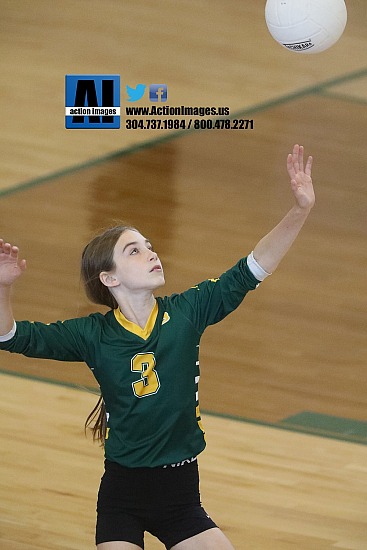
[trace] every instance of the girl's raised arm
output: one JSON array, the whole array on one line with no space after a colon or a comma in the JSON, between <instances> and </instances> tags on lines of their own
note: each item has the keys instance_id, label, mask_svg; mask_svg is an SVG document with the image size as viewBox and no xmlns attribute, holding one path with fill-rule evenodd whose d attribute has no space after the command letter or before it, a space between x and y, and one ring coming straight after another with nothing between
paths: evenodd
<instances>
[{"instance_id":1,"label":"girl's raised arm","mask_svg":"<svg viewBox=\"0 0 367 550\"><path fill-rule=\"evenodd\" d=\"M259 242L254 249L253 254L255 259L266 272L271 273L275 270L279 263L285 255L296 238L307 218L315 202L315 196L311 177L312 157L308 157L305 167L303 158L304 148L296 144L293 149L293 153L288 155L287 160L287 168L290 179L290 185L294 196L295 202L294 206L275 228L262 239Z\"/></svg>"}]
</instances>

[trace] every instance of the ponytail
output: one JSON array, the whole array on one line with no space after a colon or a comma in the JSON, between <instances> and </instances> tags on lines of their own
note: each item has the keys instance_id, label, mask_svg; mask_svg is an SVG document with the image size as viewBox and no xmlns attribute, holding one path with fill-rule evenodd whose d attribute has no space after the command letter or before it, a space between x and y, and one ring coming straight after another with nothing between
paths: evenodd
<instances>
[{"instance_id":1,"label":"ponytail","mask_svg":"<svg viewBox=\"0 0 367 550\"><path fill-rule=\"evenodd\" d=\"M85 422L85 433L87 434L88 427L92 431L93 437L93 442L98 441L103 448L104 446L106 437L107 429L107 420L106 409L104 401L102 395L99 398L97 403L93 409L88 416Z\"/></svg>"}]
</instances>

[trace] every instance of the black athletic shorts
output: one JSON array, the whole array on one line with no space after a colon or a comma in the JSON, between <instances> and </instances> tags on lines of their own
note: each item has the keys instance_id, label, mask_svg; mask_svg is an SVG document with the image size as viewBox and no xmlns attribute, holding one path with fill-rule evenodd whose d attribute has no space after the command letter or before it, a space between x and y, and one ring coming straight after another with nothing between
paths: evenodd
<instances>
[{"instance_id":1,"label":"black athletic shorts","mask_svg":"<svg viewBox=\"0 0 367 550\"><path fill-rule=\"evenodd\" d=\"M97 511L96 544L113 541L123 541L133 543L144 549L144 532L147 531L159 539L168 549L180 542L216 526L201 506L199 488L199 478L197 460L178 466L172 466L153 468L127 468L113 462L105 460L105 472L102 478L98 496Z\"/></svg>"}]
</instances>

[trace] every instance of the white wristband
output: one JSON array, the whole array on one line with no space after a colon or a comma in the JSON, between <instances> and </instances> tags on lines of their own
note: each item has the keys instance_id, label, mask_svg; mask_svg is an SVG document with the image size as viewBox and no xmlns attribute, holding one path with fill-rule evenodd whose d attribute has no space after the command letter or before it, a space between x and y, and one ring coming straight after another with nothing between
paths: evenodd
<instances>
[{"instance_id":1,"label":"white wristband","mask_svg":"<svg viewBox=\"0 0 367 550\"><path fill-rule=\"evenodd\" d=\"M0 342L5 342L11 339L15 335L16 331L16 323L15 320L12 329L8 333L4 335L0 335Z\"/></svg>"},{"instance_id":2,"label":"white wristband","mask_svg":"<svg viewBox=\"0 0 367 550\"><path fill-rule=\"evenodd\" d=\"M255 259L253 255L253 250L247 257L247 264L250 270L254 276L258 281L262 281L272 273L270 273L266 272L258 263Z\"/></svg>"}]
</instances>

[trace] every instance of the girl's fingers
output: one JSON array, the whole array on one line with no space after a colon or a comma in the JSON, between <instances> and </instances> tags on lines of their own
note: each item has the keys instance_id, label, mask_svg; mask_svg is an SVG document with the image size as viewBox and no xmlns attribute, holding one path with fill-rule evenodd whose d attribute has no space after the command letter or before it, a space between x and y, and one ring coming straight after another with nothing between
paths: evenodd
<instances>
[{"instance_id":1,"label":"girl's fingers","mask_svg":"<svg viewBox=\"0 0 367 550\"><path fill-rule=\"evenodd\" d=\"M299 163L299 167L300 171L304 171L304 160L303 162L304 147L302 146L300 146L299 149L298 159Z\"/></svg>"},{"instance_id":2,"label":"girl's fingers","mask_svg":"<svg viewBox=\"0 0 367 550\"><path fill-rule=\"evenodd\" d=\"M288 154L287 161L287 168L289 175L291 179L294 179L295 175L296 175L293 164L293 159L292 154Z\"/></svg>"},{"instance_id":3,"label":"girl's fingers","mask_svg":"<svg viewBox=\"0 0 367 550\"><path fill-rule=\"evenodd\" d=\"M312 167L313 157L311 156L309 156L306 163L305 172L306 175L311 176L311 171Z\"/></svg>"},{"instance_id":4,"label":"girl's fingers","mask_svg":"<svg viewBox=\"0 0 367 550\"><path fill-rule=\"evenodd\" d=\"M296 172L296 174L299 170L299 146L297 143L293 148L292 160L294 168Z\"/></svg>"},{"instance_id":5,"label":"girl's fingers","mask_svg":"<svg viewBox=\"0 0 367 550\"><path fill-rule=\"evenodd\" d=\"M19 248L16 246L14 246L9 243L4 243L4 242L1 238L0 241L0 251L1 249L3 253L8 254L15 258L18 256L19 252Z\"/></svg>"}]
</instances>

